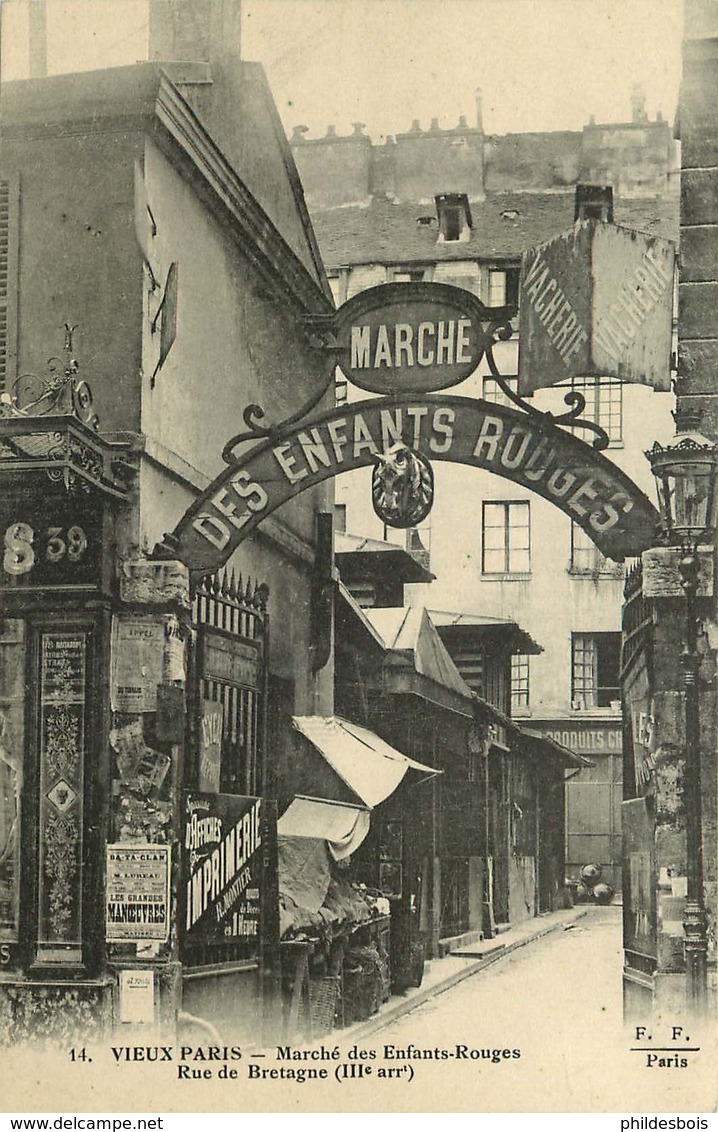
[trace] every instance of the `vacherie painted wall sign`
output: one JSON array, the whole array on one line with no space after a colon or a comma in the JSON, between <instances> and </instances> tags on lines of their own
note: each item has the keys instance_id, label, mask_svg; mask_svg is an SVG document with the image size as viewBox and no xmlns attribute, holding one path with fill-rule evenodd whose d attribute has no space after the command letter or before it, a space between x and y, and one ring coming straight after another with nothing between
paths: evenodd
<instances>
[{"instance_id":1,"label":"vacherie painted wall sign","mask_svg":"<svg viewBox=\"0 0 718 1132\"><path fill-rule=\"evenodd\" d=\"M675 247L668 241L607 223L586 220L549 242L524 253L520 289L519 338L519 388L524 394L581 375L607 376L650 385L658 390L669 390Z\"/></svg>"},{"instance_id":2,"label":"vacherie painted wall sign","mask_svg":"<svg viewBox=\"0 0 718 1132\"><path fill-rule=\"evenodd\" d=\"M550 500L587 532L605 555L617 560L640 554L653 540L658 514L648 499L618 467L588 445L543 419L483 400L448 396L379 398L336 409L282 431L280 435L255 446L243 459L228 466L190 507L162 549L181 559L194 573L205 574L216 571L267 515L301 492L342 472L376 464L380 455L401 441L429 460L447 460L491 471Z\"/></svg>"},{"instance_id":3,"label":"vacherie painted wall sign","mask_svg":"<svg viewBox=\"0 0 718 1132\"><path fill-rule=\"evenodd\" d=\"M345 374L361 389L377 393L416 393L447 388L460 382L471 374L493 343L491 328L506 323L511 313L509 308L486 308L467 290L446 284L398 283L378 286L361 292L339 308L336 319L337 360Z\"/></svg>"}]
</instances>

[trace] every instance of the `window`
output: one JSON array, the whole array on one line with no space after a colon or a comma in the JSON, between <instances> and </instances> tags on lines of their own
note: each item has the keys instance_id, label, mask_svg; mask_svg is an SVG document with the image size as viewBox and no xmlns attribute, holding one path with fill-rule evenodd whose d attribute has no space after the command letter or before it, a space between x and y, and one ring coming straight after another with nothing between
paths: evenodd
<instances>
[{"instance_id":1,"label":"window","mask_svg":"<svg viewBox=\"0 0 718 1132\"><path fill-rule=\"evenodd\" d=\"M347 525L347 504L338 504L334 503L334 531L337 533L346 533Z\"/></svg>"},{"instance_id":2,"label":"window","mask_svg":"<svg viewBox=\"0 0 718 1132\"><path fill-rule=\"evenodd\" d=\"M389 282L407 282L414 283L423 281L425 274L424 268L402 267L398 267L389 270Z\"/></svg>"},{"instance_id":3,"label":"window","mask_svg":"<svg viewBox=\"0 0 718 1132\"><path fill-rule=\"evenodd\" d=\"M439 226L438 242L467 242L470 238L472 221L467 194L451 193L436 195L436 203Z\"/></svg>"},{"instance_id":4,"label":"window","mask_svg":"<svg viewBox=\"0 0 718 1132\"><path fill-rule=\"evenodd\" d=\"M327 272L327 276L335 303L337 307L341 306L347 299L349 272L349 268L333 269Z\"/></svg>"},{"instance_id":5,"label":"window","mask_svg":"<svg viewBox=\"0 0 718 1132\"><path fill-rule=\"evenodd\" d=\"M518 654L511 657L511 709L512 715L515 711L529 706L529 657L525 654Z\"/></svg>"},{"instance_id":6,"label":"window","mask_svg":"<svg viewBox=\"0 0 718 1132\"><path fill-rule=\"evenodd\" d=\"M492 307L509 305L514 306L518 305L520 269L515 267L497 269L489 268L488 306Z\"/></svg>"},{"instance_id":7,"label":"window","mask_svg":"<svg viewBox=\"0 0 718 1132\"><path fill-rule=\"evenodd\" d=\"M530 506L528 502L487 501L483 503L482 516L482 572L486 574L527 574L530 570Z\"/></svg>"},{"instance_id":8,"label":"window","mask_svg":"<svg viewBox=\"0 0 718 1132\"><path fill-rule=\"evenodd\" d=\"M494 404L510 406L513 404L500 387L495 378L491 377L483 377L483 399ZM503 378L504 381L512 391L518 393L518 376L509 376Z\"/></svg>"},{"instance_id":9,"label":"window","mask_svg":"<svg viewBox=\"0 0 718 1132\"><path fill-rule=\"evenodd\" d=\"M620 442L622 438L622 382L610 378L576 377L571 381L572 389L581 393L585 397L586 405L583 416L604 428L611 442Z\"/></svg>"},{"instance_id":10,"label":"window","mask_svg":"<svg viewBox=\"0 0 718 1132\"><path fill-rule=\"evenodd\" d=\"M593 575L600 574L618 577L623 576L623 565L605 556L581 527L571 521L570 536L570 557L569 572L578 575Z\"/></svg>"},{"instance_id":11,"label":"window","mask_svg":"<svg viewBox=\"0 0 718 1132\"><path fill-rule=\"evenodd\" d=\"M574 217L575 221L596 220L609 223L613 222L613 191L611 186L605 186L578 184L575 191L575 206Z\"/></svg>"},{"instance_id":12,"label":"window","mask_svg":"<svg viewBox=\"0 0 718 1132\"><path fill-rule=\"evenodd\" d=\"M572 633L572 669L571 700L573 710L608 707L620 697L619 675L620 663L621 634L616 632L587 634Z\"/></svg>"}]
</instances>

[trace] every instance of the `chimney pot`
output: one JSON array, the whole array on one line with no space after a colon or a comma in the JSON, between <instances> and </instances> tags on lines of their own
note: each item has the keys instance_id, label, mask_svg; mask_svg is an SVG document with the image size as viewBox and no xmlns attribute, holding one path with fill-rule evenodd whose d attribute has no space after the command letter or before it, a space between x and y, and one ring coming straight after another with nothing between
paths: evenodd
<instances>
[{"instance_id":1,"label":"chimney pot","mask_svg":"<svg viewBox=\"0 0 718 1132\"><path fill-rule=\"evenodd\" d=\"M326 137L332 138L337 136L336 133L336 125L332 124L327 126Z\"/></svg>"},{"instance_id":2,"label":"chimney pot","mask_svg":"<svg viewBox=\"0 0 718 1132\"><path fill-rule=\"evenodd\" d=\"M353 136L363 136L363 130L366 124L362 122L352 122L353 128Z\"/></svg>"},{"instance_id":3,"label":"chimney pot","mask_svg":"<svg viewBox=\"0 0 718 1132\"><path fill-rule=\"evenodd\" d=\"M439 131L439 118L432 118L430 127L431 131Z\"/></svg>"},{"instance_id":4,"label":"chimney pot","mask_svg":"<svg viewBox=\"0 0 718 1132\"><path fill-rule=\"evenodd\" d=\"M299 143L304 141L303 135L308 132L308 127L304 125L298 125L293 127L291 142Z\"/></svg>"},{"instance_id":5,"label":"chimney pot","mask_svg":"<svg viewBox=\"0 0 718 1132\"><path fill-rule=\"evenodd\" d=\"M411 127L410 132L417 133L421 132L420 119L413 119Z\"/></svg>"},{"instance_id":6,"label":"chimney pot","mask_svg":"<svg viewBox=\"0 0 718 1132\"><path fill-rule=\"evenodd\" d=\"M458 129L468 129L467 123L467 119L465 115L461 115L459 119Z\"/></svg>"}]
</instances>

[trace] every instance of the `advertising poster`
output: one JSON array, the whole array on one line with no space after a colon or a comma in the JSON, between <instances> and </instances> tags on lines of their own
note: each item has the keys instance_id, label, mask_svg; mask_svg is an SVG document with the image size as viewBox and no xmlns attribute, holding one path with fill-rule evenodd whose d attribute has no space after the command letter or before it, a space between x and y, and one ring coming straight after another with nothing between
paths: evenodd
<instances>
[{"instance_id":1,"label":"advertising poster","mask_svg":"<svg viewBox=\"0 0 718 1132\"><path fill-rule=\"evenodd\" d=\"M473 1132L718 1132L718 575L718 0L0 0L0 1132L228 1132L265 1118L294 1127L467 1122Z\"/></svg>"},{"instance_id":2,"label":"advertising poster","mask_svg":"<svg viewBox=\"0 0 718 1132\"><path fill-rule=\"evenodd\" d=\"M211 793L220 793L221 756L223 723L223 707L220 702L204 700L201 706L199 745L199 791Z\"/></svg>"},{"instance_id":3,"label":"advertising poster","mask_svg":"<svg viewBox=\"0 0 718 1132\"><path fill-rule=\"evenodd\" d=\"M114 943L135 940L167 940L169 932L169 872L170 850L166 845L107 845L107 878L106 939Z\"/></svg>"},{"instance_id":4,"label":"advertising poster","mask_svg":"<svg viewBox=\"0 0 718 1132\"><path fill-rule=\"evenodd\" d=\"M266 842L266 828L261 799L222 794L205 794L189 792L185 798L182 852L183 917L182 924L185 948L190 953L221 943L232 943L243 958L258 958L261 945L263 838Z\"/></svg>"},{"instance_id":5,"label":"advertising poster","mask_svg":"<svg viewBox=\"0 0 718 1132\"><path fill-rule=\"evenodd\" d=\"M157 685L162 681L165 640L165 626L162 617L115 618L113 626L112 673L112 705L115 711L131 713L141 713L155 711L157 702Z\"/></svg>"}]
</instances>

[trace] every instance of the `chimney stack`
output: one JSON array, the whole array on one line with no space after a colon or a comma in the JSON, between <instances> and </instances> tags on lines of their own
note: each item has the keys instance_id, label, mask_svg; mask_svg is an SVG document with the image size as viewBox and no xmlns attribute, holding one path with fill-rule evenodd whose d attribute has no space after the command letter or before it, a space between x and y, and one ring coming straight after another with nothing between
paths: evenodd
<instances>
[{"instance_id":1,"label":"chimney stack","mask_svg":"<svg viewBox=\"0 0 718 1132\"><path fill-rule=\"evenodd\" d=\"M631 96L632 118L632 122L636 124L644 123L648 120L645 108L646 97L644 90L640 84L633 84Z\"/></svg>"},{"instance_id":2,"label":"chimney stack","mask_svg":"<svg viewBox=\"0 0 718 1132\"><path fill-rule=\"evenodd\" d=\"M475 91L476 121L476 129L483 133L483 95L482 88L477 87Z\"/></svg>"},{"instance_id":3,"label":"chimney stack","mask_svg":"<svg viewBox=\"0 0 718 1132\"><path fill-rule=\"evenodd\" d=\"M241 55L240 29L241 25L241 0L149 0L149 58L156 61L239 62Z\"/></svg>"}]
</instances>

